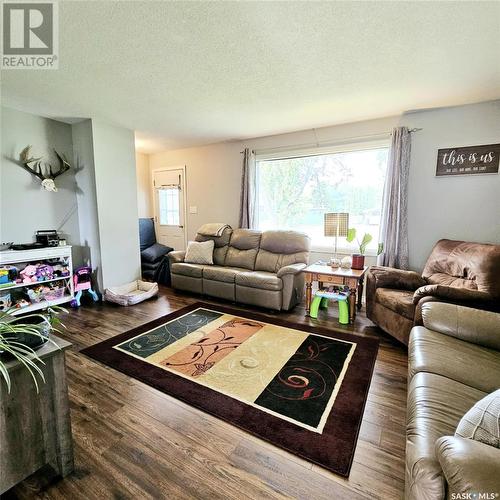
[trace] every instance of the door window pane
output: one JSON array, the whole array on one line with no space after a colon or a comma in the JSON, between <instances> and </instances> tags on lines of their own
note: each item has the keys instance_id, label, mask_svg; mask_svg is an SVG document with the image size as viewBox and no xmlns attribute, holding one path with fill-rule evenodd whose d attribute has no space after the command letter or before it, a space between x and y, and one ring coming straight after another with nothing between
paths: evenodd
<instances>
[{"instance_id":1,"label":"door window pane","mask_svg":"<svg viewBox=\"0 0 500 500\"><path fill-rule=\"evenodd\" d=\"M168 187L158 189L159 205L159 219L160 225L180 225L180 218L179 189L176 187Z\"/></svg>"}]
</instances>

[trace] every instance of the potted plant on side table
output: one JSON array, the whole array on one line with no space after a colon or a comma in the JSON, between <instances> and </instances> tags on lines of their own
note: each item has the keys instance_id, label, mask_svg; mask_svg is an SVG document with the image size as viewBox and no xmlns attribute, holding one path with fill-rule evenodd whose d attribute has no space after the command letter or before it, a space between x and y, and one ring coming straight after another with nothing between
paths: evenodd
<instances>
[{"instance_id":1,"label":"potted plant on side table","mask_svg":"<svg viewBox=\"0 0 500 500\"><path fill-rule=\"evenodd\" d=\"M365 255L368 244L374 239L370 233L365 233L361 241L356 237L357 233L356 228L349 228L346 240L350 243L356 240L359 249L359 253L352 254L352 262L351 269L361 270L364 268L365 262ZM383 243L379 243L377 249L377 256L383 252Z\"/></svg>"},{"instance_id":2,"label":"potted plant on side table","mask_svg":"<svg viewBox=\"0 0 500 500\"><path fill-rule=\"evenodd\" d=\"M21 363L30 374L38 393L38 378L45 383L44 375L39 365L45 364L37 355L36 350L41 347L48 341L58 346L50 337L51 332L58 331L57 325L62 326L57 314L64 309L58 307L48 308L47 313L38 313L19 316L14 315L16 308L0 311L0 379L3 378L10 394L11 384L9 372L6 367L7 361L14 359Z\"/></svg>"}]
</instances>

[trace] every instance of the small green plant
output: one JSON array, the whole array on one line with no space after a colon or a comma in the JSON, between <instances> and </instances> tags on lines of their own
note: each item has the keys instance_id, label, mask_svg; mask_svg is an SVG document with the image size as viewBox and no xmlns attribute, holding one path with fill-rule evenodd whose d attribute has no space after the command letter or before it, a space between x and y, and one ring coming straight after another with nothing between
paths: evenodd
<instances>
[{"instance_id":1,"label":"small green plant","mask_svg":"<svg viewBox=\"0 0 500 500\"><path fill-rule=\"evenodd\" d=\"M60 331L58 327L64 327L57 315L65 309L58 307L48 308L47 313L40 313L30 314L20 317L14 315L15 308L11 308L0 312L0 374L6 383L8 392L10 393L11 387L11 381L9 373L6 367L6 360L2 358L3 353L8 353L13 358L20 362L28 371L33 379L38 394L39 386L38 378L45 383L45 378L39 364L44 365L43 360L39 358L34 349L22 342L22 338L31 336L36 337L42 340L47 340L57 346L55 342L47 336L54 331Z\"/></svg>"},{"instance_id":2,"label":"small green plant","mask_svg":"<svg viewBox=\"0 0 500 500\"><path fill-rule=\"evenodd\" d=\"M359 248L359 255L365 255L366 249L368 245L373 239L372 235L368 233L365 233L361 241L356 237L357 232L355 228L349 228L348 233L346 239L349 243L353 242L356 239L357 244ZM381 254L383 251L384 246L383 243L379 243L377 249L377 256Z\"/></svg>"}]
</instances>

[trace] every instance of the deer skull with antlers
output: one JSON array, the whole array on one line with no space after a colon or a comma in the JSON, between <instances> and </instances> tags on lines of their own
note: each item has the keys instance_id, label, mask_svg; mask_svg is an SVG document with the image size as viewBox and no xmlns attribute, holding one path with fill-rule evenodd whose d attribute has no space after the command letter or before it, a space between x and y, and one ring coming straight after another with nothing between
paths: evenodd
<instances>
[{"instance_id":1,"label":"deer skull with antlers","mask_svg":"<svg viewBox=\"0 0 500 500\"><path fill-rule=\"evenodd\" d=\"M20 154L20 161L23 167L42 181L41 184L44 189L48 191L57 192L58 190L55 184L54 179L71 168L71 166L65 156L60 154L54 149L56 155L60 164L58 169L56 171L51 164L46 163L42 163L42 157L36 158L30 156L31 146L29 145L23 149Z\"/></svg>"}]
</instances>

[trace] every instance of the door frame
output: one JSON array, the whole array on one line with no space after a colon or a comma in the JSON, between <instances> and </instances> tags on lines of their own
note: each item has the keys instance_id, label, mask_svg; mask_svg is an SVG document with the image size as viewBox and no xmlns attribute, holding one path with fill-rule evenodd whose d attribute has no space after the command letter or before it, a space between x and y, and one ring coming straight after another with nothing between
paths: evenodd
<instances>
[{"instance_id":1,"label":"door frame","mask_svg":"<svg viewBox=\"0 0 500 500\"><path fill-rule=\"evenodd\" d=\"M156 211L156 188L154 184L154 176L155 172L167 171L174 170L183 170L183 185L180 187L184 194L183 199L183 204L184 234L184 240L186 250L187 248L187 234L188 230L187 215L187 186L186 169L186 165L179 165L177 166L159 167L151 170L150 182L152 191L153 208L155 220L157 216ZM156 231L156 219L155 222L155 233Z\"/></svg>"}]
</instances>

